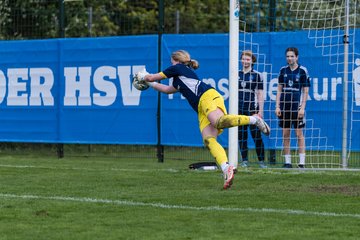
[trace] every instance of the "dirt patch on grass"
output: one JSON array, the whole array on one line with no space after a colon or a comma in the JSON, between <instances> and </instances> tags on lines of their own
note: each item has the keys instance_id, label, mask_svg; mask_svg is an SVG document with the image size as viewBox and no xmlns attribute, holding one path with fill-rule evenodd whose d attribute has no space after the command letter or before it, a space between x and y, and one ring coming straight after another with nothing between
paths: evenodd
<instances>
[{"instance_id":1,"label":"dirt patch on grass","mask_svg":"<svg viewBox=\"0 0 360 240\"><path fill-rule=\"evenodd\" d=\"M47 216L50 214L45 210L39 210L41 211L36 211L35 214L37 216Z\"/></svg>"},{"instance_id":2,"label":"dirt patch on grass","mask_svg":"<svg viewBox=\"0 0 360 240\"><path fill-rule=\"evenodd\" d=\"M321 193L329 193L342 194L348 196L360 196L360 186L356 186L338 185L323 185L319 186L313 187L310 189L314 192Z\"/></svg>"}]
</instances>

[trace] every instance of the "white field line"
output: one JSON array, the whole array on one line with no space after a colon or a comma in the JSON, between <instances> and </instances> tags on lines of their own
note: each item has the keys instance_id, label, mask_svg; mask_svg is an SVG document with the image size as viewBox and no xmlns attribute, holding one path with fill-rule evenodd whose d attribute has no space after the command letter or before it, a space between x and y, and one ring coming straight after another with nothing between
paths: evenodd
<instances>
[{"instance_id":1,"label":"white field line","mask_svg":"<svg viewBox=\"0 0 360 240\"><path fill-rule=\"evenodd\" d=\"M103 169L95 168L85 168L73 167L57 166L53 166L22 165L0 164L0 168L14 168L25 169L29 168L38 169L61 170L94 171L122 171L145 172L172 172L176 173L186 169L186 168L180 170L178 169L174 169L170 168L166 169L151 169L119 168L101 168ZM317 174L329 173L334 172L341 172L345 171L356 172L360 171L360 169L345 169L341 168L331 169L327 168L327 169L318 168L318 169L313 168L303 169L295 169L297 168L292 169L274 168L262 169L258 169L239 169L239 172L255 172L262 173L266 172L267 174L271 173L276 174L280 174L286 172L293 174L302 174L306 173ZM200 171L195 170L195 172L214 172L214 170L208 171Z\"/></svg>"},{"instance_id":2,"label":"white field line","mask_svg":"<svg viewBox=\"0 0 360 240\"><path fill-rule=\"evenodd\" d=\"M170 169L137 169L133 168L129 169L123 168L101 168L103 169L95 168L79 168L73 167L55 166L53 167L49 166L45 166L25 165L16 165L0 164L0 168L16 168L25 169L29 168L38 169L60 170L71 170L90 171L125 171L144 172L160 171L173 172L180 172L178 171L180 170L168 168Z\"/></svg>"},{"instance_id":3,"label":"white field line","mask_svg":"<svg viewBox=\"0 0 360 240\"><path fill-rule=\"evenodd\" d=\"M123 200L98 199L92 198L65 197L63 196L48 196L26 195L19 195L0 193L0 198L7 198L40 200L63 201L85 203L98 203L115 205L124 206L134 206L147 207L167 209L175 209L197 211L208 211L215 212L213 211L228 212L239 212L262 213L271 213L291 215L304 215L308 216L331 217L342 217L355 218L360 219L360 214L337 213L329 212L317 212L300 210L282 209L260 208L228 208L217 206L199 207L184 205L171 205L160 203L150 203L138 202Z\"/></svg>"}]
</instances>

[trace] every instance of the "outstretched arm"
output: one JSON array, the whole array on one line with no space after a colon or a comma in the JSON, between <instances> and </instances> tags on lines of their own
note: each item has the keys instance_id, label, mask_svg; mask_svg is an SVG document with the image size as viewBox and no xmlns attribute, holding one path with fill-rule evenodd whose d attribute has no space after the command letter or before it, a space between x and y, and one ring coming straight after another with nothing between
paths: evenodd
<instances>
[{"instance_id":1,"label":"outstretched arm","mask_svg":"<svg viewBox=\"0 0 360 240\"><path fill-rule=\"evenodd\" d=\"M144 80L153 88L158 91L161 92L168 94L174 93L177 92L177 89L172 86L170 86L156 82L154 81L159 81L165 79L165 77L159 73L155 73L157 74L148 74L144 76Z\"/></svg>"},{"instance_id":2,"label":"outstretched arm","mask_svg":"<svg viewBox=\"0 0 360 240\"><path fill-rule=\"evenodd\" d=\"M154 89L158 91L163 93L170 94L177 92L177 89L176 89L172 86L167 85L155 82L149 82L150 86Z\"/></svg>"},{"instance_id":3,"label":"outstretched arm","mask_svg":"<svg viewBox=\"0 0 360 240\"><path fill-rule=\"evenodd\" d=\"M152 82L162 80L166 78L162 75L163 74L157 73L155 74L148 74L144 76L144 80L148 82Z\"/></svg>"}]
</instances>

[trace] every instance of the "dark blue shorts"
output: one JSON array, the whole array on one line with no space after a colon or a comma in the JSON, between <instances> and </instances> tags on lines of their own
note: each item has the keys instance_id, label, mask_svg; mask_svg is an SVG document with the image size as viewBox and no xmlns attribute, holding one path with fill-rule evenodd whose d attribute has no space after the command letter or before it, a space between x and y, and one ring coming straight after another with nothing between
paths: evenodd
<instances>
[{"instance_id":1,"label":"dark blue shorts","mask_svg":"<svg viewBox=\"0 0 360 240\"><path fill-rule=\"evenodd\" d=\"M279 118L279 127L282 128L290 128L292 127L296 129L304 128L305 126L306 119L305 117L300 119L298 119L298 111L282 111L282 113L280 117Z\"/></svg>"}]
</instances>

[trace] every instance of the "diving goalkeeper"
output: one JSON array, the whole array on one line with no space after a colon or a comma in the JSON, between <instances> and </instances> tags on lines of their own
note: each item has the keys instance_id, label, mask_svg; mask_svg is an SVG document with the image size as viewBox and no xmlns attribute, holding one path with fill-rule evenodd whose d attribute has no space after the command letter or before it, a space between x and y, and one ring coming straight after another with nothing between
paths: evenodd
<instances>
[{"instance_id":1,"label":"diving goalkeeper","mask_svg":"<svg viewBox=\"0 0 360 240\"><path fill-rule=\"evenodd\" d=\"M227 189L231 187L234 177L234 167L228 164L228 158L224 149L217 141L217 136L226 128L244 125L255 125L266 135L270 135L270 128L263 119L257 116L233 115L228 114L225 106L223 97L213 88L200 80L195 71L199 66L198 61L191 59L189 53L183 50L179 50L172 53L171 58L172 65L159 73L150 74L145 71L137 73L136 77L139 81L143 81L157 91L169 94L180 92L187 100L191 106L198 114L198 118L200 130L204 144L209 150L212 156L214 157L217 164L222 169L224 177L224 183L223 188ZM156 82L167 78L173 78L172 85L166 85Z\"/></svg>"}]
</instances>

